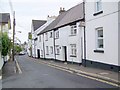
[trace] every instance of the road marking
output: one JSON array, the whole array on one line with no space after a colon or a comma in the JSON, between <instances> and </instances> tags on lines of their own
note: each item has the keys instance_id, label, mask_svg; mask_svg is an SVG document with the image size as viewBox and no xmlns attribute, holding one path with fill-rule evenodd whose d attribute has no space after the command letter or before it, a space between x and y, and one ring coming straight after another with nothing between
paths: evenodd
<instances>
[{"instance_id":1,"label":"road marking","mask_svg":"<svg viewBox=\"0 0 120 90\"><path fill-rule=\"evenodd\" d=\"M16 65L20 75L21 73L22 75L22 71L19 64L17 60L16 61Z\"/></svg>"},{"instance_id":2,"label":"road marking","mask_svg":"<svg viewBox=\"0 0 120 90\"><path fill-rule=\"evenodd\" d=\"M119 85L111 82L109 82L105 80L100 79L89 76L82 74L78 73L74 73L77 75L88 78L94 80L104 83L108 84L113 86L120 87ZM33 60L34 62L46 65L47 64L47 66L51 67L64 71L68 72L73 74L74 72L67 69L60 68L61 66L60 67L58 65L54 66L56 65L52 65L50 62L49 64L45 62L43 61L44 62L36 61ZM59 67L55 67L57 66Z\"/></svg>"}]
</instances>

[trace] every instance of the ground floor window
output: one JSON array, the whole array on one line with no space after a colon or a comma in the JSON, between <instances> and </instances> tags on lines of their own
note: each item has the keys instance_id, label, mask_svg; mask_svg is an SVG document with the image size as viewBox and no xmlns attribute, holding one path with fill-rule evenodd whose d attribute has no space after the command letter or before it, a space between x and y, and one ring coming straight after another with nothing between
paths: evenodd
<instances>
[{"instance_id":1,"label":"ground floor window","mask_svg":"<svg viewBox=\"0 0 120 90\"><path fill-rule=\"evenodd\" d=\"M50 51L52 55L53 53L53 46L50 46Z\"/></svg>"},{"instance_id":2,"label":"ground floor window","mask_svg":"<svg viewBox=\"0 0 120 90\"><path fill-rule=\"evenodd\" d=\"M46 55L49 55L49 49L47 45L46 48Z\"/></svg>"},{"instance_id":3,"label":"ground floor window","mask_svg":"<svg viewBox=\"0 0 120 90\"><path fill-rule=\"evenodd\" d=\"M56 55L59 55L60 54L60 50L59 45L56 45Z\"/></svg>"},{"instance_id":4,"label":"ground floor window","mask_svg":"<svg viewBox=\"0 0 120 90\"><path fill-rule=\"evenodd\" d=\"M70 45L71 49L71 56L72 56L76 57L77 55L77 51L76 44L72 44Z\"/></svg>"}]
</instances>

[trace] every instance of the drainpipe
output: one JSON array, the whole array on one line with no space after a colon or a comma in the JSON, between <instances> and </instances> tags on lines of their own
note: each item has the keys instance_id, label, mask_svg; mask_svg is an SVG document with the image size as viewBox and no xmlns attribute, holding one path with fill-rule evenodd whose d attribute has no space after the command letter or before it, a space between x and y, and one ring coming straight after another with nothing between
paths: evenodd
<instances>
[{"instance_id":1,"label":"drainpipe","mask_svg":"<svg viewBox=\"0 0 120 90\"><path fill-rule=\"evenodd\" d=\"M44 32L43 35L43 46L44 58L45 60L45 50L44 39Z\"/></svg>"},{"instance_id":2,"label":"drainpipe","mask_svg":"<svg viewBox=\"0 0 120 90\"><path fill-rule=\"evenodd\" d=\"M56 54L55 50L56 52L55 47L55 30L53 30L54 35L53 40L54 38L53 44L54 42L54 55L56 61Z\"/></svg>"},{"instance_id":3,"label":"drainpipe","mask_svg":"<svg viewBox=\"0 0 120 90\"><path fill-rule=\"evenodd\" d=\"M84 24L84 62L85 60L84 65L86 68L86 31L85 33L86 29L86 26ZM84 19L84 23L86 21L85 18L85 0L83 2L83 7Z\"/></svg>"}]
</instances>

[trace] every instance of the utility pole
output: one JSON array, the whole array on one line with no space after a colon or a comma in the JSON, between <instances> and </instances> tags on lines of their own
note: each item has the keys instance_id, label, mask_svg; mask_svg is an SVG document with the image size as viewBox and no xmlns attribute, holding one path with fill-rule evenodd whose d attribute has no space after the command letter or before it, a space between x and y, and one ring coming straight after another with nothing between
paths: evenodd
<instances>
[{"instance_id":1,"label":"utility pole","mask_svg":"<svg viewBox=\"0 0 120 90\"><path fill-rule=\"evenodd\" d=\"M13 44L12 57L13 62L14 60L14 52L15 54L14 44L15 32L15 10L13 13Z\"/></svg>"}]
</instances>

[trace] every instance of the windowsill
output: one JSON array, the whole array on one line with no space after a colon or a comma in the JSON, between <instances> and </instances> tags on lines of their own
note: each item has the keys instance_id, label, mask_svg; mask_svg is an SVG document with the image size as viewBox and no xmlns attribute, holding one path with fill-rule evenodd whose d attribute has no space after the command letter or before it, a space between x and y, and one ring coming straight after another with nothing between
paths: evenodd
<instances>
[{"instance_id":1,"label":"windowsill","mask_svg":"<svg viewBox=\"0 0 120 90\"><path fill-rule=\"evenodd\" d=\"M50 54L45 54L48 55Z\"/></svg>"},{"instance_id":2,"label":"windowsill","mask_svg":"<svg viewBox=\"0 0 120 90\"><path fill-rule=\"evenodd\" d=\"M47 41L49 40L44 40Z\"/></svg>"},{"instance_id":3,"label":"windowsill","mask_svg":"<svg viewBox=\"0 0 120 90\"><path fill-rule=\"evenodd\" d=\"M54 39L58 39L60 38L56 38Z\"/></svg>"},{"instance_id":4,"label":"windowsill","mask_svg":"<svg viewBox=\"0 0 120 90\"><path fill-rule=\"evenodd\" d=\"M99 11L97 12L96 12L92 15L95 16L96 16L103 13L103 11Z\"/></svg>"},{"instance_id":5,"label":"windowsill","mask_svg":"<svg viewBox=\"0 0 120 90\"><path fill-rule=\"evenodd\" d=\"M73 36L78 36L76 35L69 35L70 37Z\"/></svg>"},{"instance_id":6,"label":"windowsill","mask_svg":"<svg viewBox=\"0 0 120 90\"><path fill-rule=\"evenodd\" d=\"M72 55L69 56L72 57L76 57L78 56Z\"/></svg>"},{"instance_id":7,"label":"windowsill","mask_svg":"<svg viewBox=\"0 0 120 90\"><path fill-rule=\"evenodd\" d=\"M57 55L61 55L59 54L54 54Z\"/></svg>"},{"instance_id":8,"label":"windowsill","mask_svg":"<svg viewBox=\"0 0 120 90\"><path fill-rule=\"evenodd\" d=\"M95 53L104 53L104 50L94 50Z\"/></svg>"}]
</instances>

